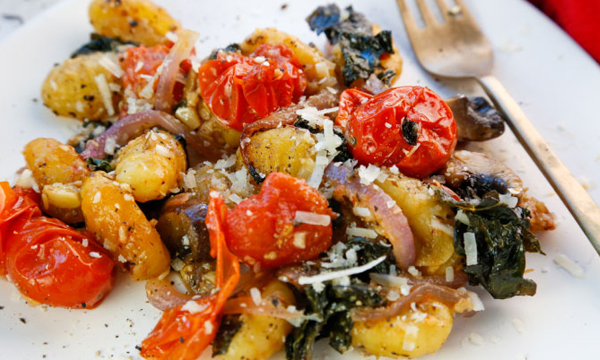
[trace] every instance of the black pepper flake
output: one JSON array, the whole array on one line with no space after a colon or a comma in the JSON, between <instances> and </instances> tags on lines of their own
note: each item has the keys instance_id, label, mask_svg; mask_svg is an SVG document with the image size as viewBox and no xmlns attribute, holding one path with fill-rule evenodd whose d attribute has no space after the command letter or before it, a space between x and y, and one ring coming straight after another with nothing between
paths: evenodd
<instances>
[{"instance_id":1,"label":"black pepper flake","mask_svg":"<svg viewBox=\"0 0 600 360\"><path fill-rule=\"evenodd\" d=\"M132 27L136 27L138 25L138 21L134 20L133 20L128 24Z\"/></svg>"},{"instance_id":2,"label":"black pepper flake","mask_svg":"<svg viewBox=\"0 0 600 360\"><path fill-rule=\"evenodd\" d=\"M182 337L179 338L180 343L184 344L182 343L184 343L184 338Z\"/></svg>"},{"instance_id":3,"label":"black pepper flake","mask_svg":"<svg viewBox=\"0 0 600 360\"><path fill-rule=\"evenodd\" d=\"M285 3L281 5L281 10L285 10L288 6L288 5L289 4Z\"/></svg>"},{"instance_id":4,"label":"black pepper flake","mask_svg":"<svg viewBox=\"0 0 600 360\"><path fill-rule=\"evenodd\" d=\"M89 101L93 101L95 97L93 96L95 95L84 95L83 98L84 100Z\"/></svg>"},{"instance_id":5,"label":"black pepper flake","mask_svg":"<svg viewBox=\"0 0 600 360\"><path fill-rule=\"evenodd\" d=\"M413 146L417 145L418 131L419 127L417 123L408 119L405 116L402 120L401 126L402 134L404 139L408 144Z\"/></svg>"},{"instance_id":6,"label":"black pepper flake","mask_svg":"<svg viewBox=\"0 0 600 360\"><path fill-rule=\"evenodd\" d=\"M24 324L28 323L27 322L25 318L19 318L20 321Z\"/></svg>"},{"instance_id":7,"label":"black pepper flake","mask_svg":"<svg viewBox=\"0 0 600 360\"><path fill-rule=\"evenodd\" d=\"M81 302L81 307L84 308L88 307L87 306L87 305L84 301L82 304Z\"/></svg>"},{"instance_id":8,"label":"black pepper flake","mask_svg":"<svg viewBox=\"0 0 600 360\"><path fill-rule=\"evenodd\" d=\"M0 306L0 310L3 310L4 308L4 306Z\"/></svg>"}]
</instances>

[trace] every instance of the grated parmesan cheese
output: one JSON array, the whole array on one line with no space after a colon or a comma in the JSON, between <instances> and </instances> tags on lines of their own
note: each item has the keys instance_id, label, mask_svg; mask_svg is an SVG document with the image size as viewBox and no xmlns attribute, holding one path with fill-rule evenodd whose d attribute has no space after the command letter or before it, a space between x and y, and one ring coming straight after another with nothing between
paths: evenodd
<instances>
[{"instance_id":1,"label":"grated parmesan cheese","mask_svg":"<svg viewBox=\"0 0 600 360\"><path fill-rule=\"evenodd\" d=\"M250 289L250 294L252 299L255 304L256 305L260 305L262 302L261 293L259 289L255 287L254 287Z\"/></svg>"},{"instance_id":2,"label":"grated parmesan cheese","mask_svg":"<svg viewBox=\"0 0 600 360\"><path fill-rule=\"evenodd\" d=\"M363 237L369 239L373 239L377 238L378 234L374 230L365 228L355 227L355 224L351 224L351 226L347 227L346 230L346 234L351 237Z\"/></svg>"},{"instance_id":3,"label":"grated parmesan cheese","mask_svg":"<svg viewBox=\"0 0 600 360\"><path fill-rule=\"evenodd\" d=\"M359 207L355 206L354 208L353 206L353 212L356 216L363 217L363 218L370 217L372 214L370 210L368 208L364 207Z\"/></svg>"},{"instance_id":4,"label":"grated parmesan cheese","mask_svg":"<svg viewBox=\"0 0 600 360\"><path fill-rule=\"evenodd\" d=\"M236 194L233 193L228 196L228 198L229 200L237 204L239 204L243 199Z\"/></svg>"},{"instance_id":5,"label":"grated parmesan cheese","mask_svg":"<svg viewBox=\"0 0 600 360\"><path fill-rule=\"evenodd\" d=\"M180 310L184 311L188 311L190 314L194 314L199 313L207 309L208 308L208 304L200 304L197 302L193 300L189 300L182 306Z\"/></svg>"},{"instance_id":6,"label":"grated parmesan cheese","mask_svg":"<svg viewBox=\"0 0 600 360\"><path fill-rule=\"evenodd\" d=\"M523 321L522 320L518 318L515 318L511 320L511 322L515 329L519 334L521 334L523 333L525 329L525 325Z\"/></svg>"},{"instance_id":7,"label":"grated parmesan cheese","mask_svg":"<svg viewBox=\"0 0 600 360\"><path fill-rule=\"evenodd\" d=\"M194 169L190 168L183 176L183 184L185 189L188 190L196 188L197 185L195 176L196 172Z\"/></svg>"},{"instance_id":8,"label":"grated parmesan cheese","mask_svg":"<svg viewBox=\"0 0 600 360\"><path fill-rule=\"evenodd\" d=\"M387 255L384 255L361 266L351 268L337 271L329 272L324 272L317 275L311 276L300 276L297 282L301 285L306 285L311 284L320 283L338 278L359 274L371 269L379 264L384 261L387 257Z\"/></svg>"},{"instance_id":9,"label":"grated parmesan cheese","mask_svg":"<svg viewBox=\"0 0 600 360\"><path fill-rule=\"evenodd\" d=\"M464 246L466 257L466 265L469 266L473 265L477 265L478 262L477 257L477 246L475 234L471 232L465 232L463 236L464 242Z\"/></svg>"},{"instance_id":10,"label":"grated parmesan cheese","mask_svg":"<svg viewBox=\"0 0 600 360\"><path fill-rule=\"evenodd\" d=\"M455 220L456 220L464 224L465 225L470 226L470 220L466 214L464 213L462 209L459 209L457 212L456 216L455 214Z\"/></svg>"},{"instance_id":11,"label":"grated parmesan cheese","mask_svg":"<svg viewBox=\"0 0 600 360\"><path fill-rule=\"evenodd\" d=\"M400 293L404 296L409 295L412 286L408 284L408 278L400 276L395 276L383 274L375 273L368 274L372 280L377 283L384 286L391 287L395 287L400 289Z\"/></svg>"},{"instance_id":12,"label":"grated parmesan cheese","mask_svg":"<svg viewBox=\"0 0 600 360\"><path fill-rule=\"evenodd\" d=\"M113 155L114 154L117 147L117 144L115 138L111 137L108 137L106 140L104 148L104 152L109 155Z\"/></svg>"},{"instance_id":13,"label":"grated parmesan cheese","mask_svg":"<svg viewBox=\"0 0 600 360\"><path fill-rule=\"evenodd\" d=\"M101 95L102 100L105 108L109 116L114 116L115 112L112 101L112 96L105 77L104 74L100 74L96 76L95 75L94 79Z\"/></svg>"},{"instance_id":14,"label":"grated parmesan cheese","mask_svg":"<svg viewBox=\"0 0 600 360\"><path fill-rule=\"evenodd\" d=\"M328 215L319 214L310 212L300 211L296 211L294 222L312 225L327 226L331 223L331 217Z\"/></svg>"},{"instance_id":15,"label":"grated parmesan cheese","mask_svg":"<svg viewBox=\"0 0 600 360\"><path fill-rule=\"evenodd\" d=\"M372 164L370 164L366 167L362 165L360 166L358 172L360 180L360 183L364 185L369 185L372 183L380 176L381 170L380 168Z\"/></svg>"},{"instance_id":16,"label":"grated parmesan cheese","mask_svg":"<svg viewBox=\"0 0 600 360\"><path fill-rule=\"evenodd\" d=\"M565 255L559 252L554 258L554 262L569 273L571 275L576 278L583 278L584 274L583 268L576 263Z\"/></svg>"},{"instance_id":17,"label":"grated parmesan cheese","mask_svg":"<svg viewBox=\"0 0 600 360\"><path fill-rule=\"evenodd\" d=\"M447 266L445 270L445 278L447 282L452 282L454 279L454 270L452 266Z\"/></svg>"},{"instance_id":18,"label":"grated parmesan cheese","mask_svg":"<svg viewBox=\"0 0 600 360\"><path fill-rule=\"evenodd\" d=\"M89 253L90 257L97 258L101 258L101 255L97 252L91 252Z\"/></svg>"},{"instance_id":19,"label":"grated parmesan cheese","mask_svg":"<svg viewBox=\"0 0 600 360\"><path fill-rule=\"evenodd\" d=\"M481 335L477 333L471 333L468 337L470 343L477 346L483 345L485 342L485 338Z\"/></svg>"},{"instance_id":20,"label":"grated parmesan cheese","mask_svg":"<svg viewBox=\"0 0 600 360\"><path fill-rule=\"evenodd\" d=\"M109 53L105 53L100 59L98 63L111 73L113 75L117 78L121 78L124 73L124 72L116 60L116 54Z\"/></svg>"},{"instance_id":21,"label":"grated parmesan cheese","mask_svg":"<svg viewBox=\"0 0 600 360\"><path fill-rule=\"evenodd\" d=\"M39 193L40 191L39 187L34 178L33 179L33 174L31 170L29 169L24 169L18 176L15 184L20 187L25 188L31 188L35 190L35 191Z\"/></svg>"},{"instance_id":22,"label":"grated parmesan cheese","mask_svg":"<svg viewBox=\"0 0 600 360\"><path fill-rule=\"evenodd\" d=\"M295 234L294 232L293 246L299 249L305 249L306 247L306 232L296 232Z\"/></svg>"},{"instance_id":23,"label":"grated parmesan cheese","mask_svg":"<svg viewBox=\"0 0 600 360\"><path fill-rule=\"evenodd\" d=\"M315 189L319 188L322 181L325 169L328 165L330 161L327 156L325 151L322 150L317 153L315 164L311 175L307 182L309 185Z\"/></svg>"},{"instance_id":24,"label":"grated parmesan cheese","mask_svg":"<svg viewBox=\"0 0 600 360\"><path fill-rule=\"evenodd\" d=\"M214 167L214 169L226 169L236 164L236 155L234 154L225 159L221 159L217 161Z\"/></svg>"},{"instance_id":25,"label":"grated parmesan cheese","mask_svg":"<svg viewBox=\"0 0 600 360\"><path fill-rule=\"evenodd\" d=\"M411 351L415 349L415 341L416 341L419 329L417 326L413 325L408 325L405 329L405 336L403 342L402 348L407 351Z\"/></svg>"}]
</instances>

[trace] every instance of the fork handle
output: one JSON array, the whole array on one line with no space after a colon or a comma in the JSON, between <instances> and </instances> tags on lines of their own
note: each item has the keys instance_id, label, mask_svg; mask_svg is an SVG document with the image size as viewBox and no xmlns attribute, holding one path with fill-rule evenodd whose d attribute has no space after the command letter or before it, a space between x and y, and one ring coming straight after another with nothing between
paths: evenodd
<instances>
[{"instance_id":1,"label":"fork handle","mask_svg":"<svg viewBox=\"0 0 600 360\"><path fill-rule=\"evenodd\" d=\"M498 79L491 75L476 78L498 109L507 119L508 125L555 190L588 238L598 254L600 254L600 208L554 153L530 121L517 103Z\"/></svg>"}]
</instances>

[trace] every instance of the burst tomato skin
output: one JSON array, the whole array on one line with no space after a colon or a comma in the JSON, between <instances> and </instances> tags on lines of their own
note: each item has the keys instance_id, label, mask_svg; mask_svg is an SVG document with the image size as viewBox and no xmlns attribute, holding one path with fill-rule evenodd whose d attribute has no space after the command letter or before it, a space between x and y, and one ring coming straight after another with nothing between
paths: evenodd
<instances>
[{"instance_id":1,"label":"burst tomato skin","mask_svg":"<svg viewBox=\"0 0 600 360\"><path fill-rule=\"evenodd\" d=\"M36 201L36 195L19 188L11 189L7 183L0 183L1 191L0 200L0 220L3 269L18 289L29 298L37 302L53 306L75 308L94 308L110 291L114 284L114 262L102 247L96 243L90 234L77 231L58 220L42 216Z\"/></svg>"},{"instance_id":2,"label":"burst tomato skin","mask_svg":"<svg viewBox=\"0 0 600 360\"><path fill-rule=\"evenodd\" d=\"M375 96L353 89L345 90L340 99L339 113L336 123L343 129L353 156L362 164L372 164L380 166L396 166L406 175L421 178L426 177L444 165L452 154L457 142L457 129L452 112L444 101L436 94L427 88L415 86L404 86L390 89Z\"/></svg>"},{"instance_id":3,"label":"burst tomato skin","mask_svg":"<svg viewBox=\"0 0 600 360\"><path fill-rule=\"evenodd\" d=\"M180 306L166 310L153 330L142 343L141 355L145 358L156 360L194 360L198 358L214 339L220 324L225 303L237 286L240 276L240 266L237 257L230 252L226 245L224 231L225 218L227 214L227 209L223 200L218 194L211 192L209 206L205 223L209 231L211 254L217 261L215 276L215 288L220 289L217 293L201 298L189 301L195 301L200 310L192 313Z\"/></svg>"},{"instance_id":4,"label":"burst tomato skin","mask_svg":"<svg viewBox=\"0 0 600 360\"><path fill-rule=\"evenodd\" d=\"M307 86L307 80L301 65L290 49L282 45L263 44L257 48L255 52L249 56L244 56L234 53L218 52L217 59L209 61L200 67L198 71L199 87L202 98L224 126L241 131L244 125L260 119L281 108L289 106L293 102L297 102L302 95Z\"/></svg>"},{"instance_id":5,"label":"burst tomato skin","mask_svg":"<svg viewBox=\"0 0 600 360\"><path fill-rule=\"evenodd\" d=\"M295 223L296 211L304 211L334 217L325 198L302 179L295 178L283 173L270 173L262 186L260 193L241 202L228 213L225 231L227 242L230 249L245 262L251 265L258 262L261 267L268 268L294 264L317 257L319 253L326 251L331 246L332 232L331 222L328 226Z\"/></svg>"}]
</instances>

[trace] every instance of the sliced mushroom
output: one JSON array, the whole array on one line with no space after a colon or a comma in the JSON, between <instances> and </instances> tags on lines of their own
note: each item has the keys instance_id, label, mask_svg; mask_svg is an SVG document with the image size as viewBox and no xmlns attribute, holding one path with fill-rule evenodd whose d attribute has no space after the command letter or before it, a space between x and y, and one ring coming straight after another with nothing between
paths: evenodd
<instances>
[{"instance_id":1,"label":"sliced mushroom","mask_svg":"<svg viewBox=\"0 0 600 360\"><path fill-rule=\"evenodd\" d=\"M196 262L206 261L211 259L210 254L210 244L208 232L205 221L208 206L200 200L191 197L187 192L173 197L168 200L162 210L156 227L163 241L169 250L172 256L182 259L186 258L186 262L190 260Z\"/></svg>"},{"instance_id":2,"label":"sliced mushroom","mask_svg":"<svg viewBox=\"0 0 600 360\"><path fill-rule=\"evenodd\" d=\"M483 141L492 139L501 135L505 130L504 120L492 105L483 97L474 97L468 98L464 95L455 97L445 100L453 113L458 129L458 138L462 141Z\"/></svg>"},{"instance_id":3,"label":"sliced mushroom","mask_svg":"<svg viewBox=\"0 0 600 360\"><path fill-rule=\"evenodd\" d=\"M447 184L454 190L459 190L468 187L474 191L478 196L495 189L498 193L505 194L509 192L513 195L520 196L523 191L523 183L519 176L515 174L512 170L502 163L491 158L484 154L465 150L459 150L454 153L441 171L441 173L445 178Z\"/></svg>"}]
</instances>

